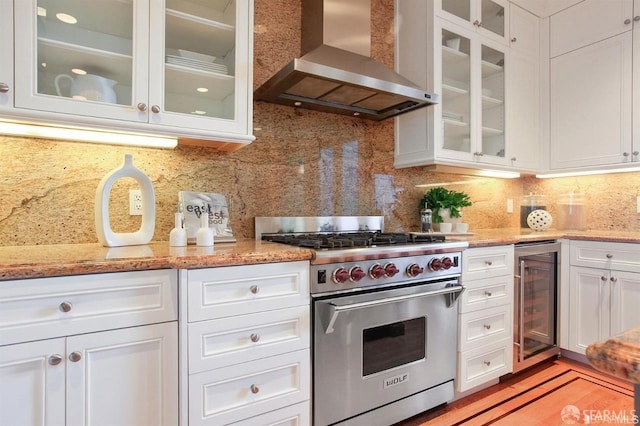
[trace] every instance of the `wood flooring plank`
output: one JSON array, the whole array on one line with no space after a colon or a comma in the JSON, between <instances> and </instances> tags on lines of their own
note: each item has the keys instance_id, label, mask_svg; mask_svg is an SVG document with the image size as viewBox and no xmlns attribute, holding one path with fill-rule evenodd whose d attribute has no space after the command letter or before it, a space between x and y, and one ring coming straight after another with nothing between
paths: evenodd
<instances>
[{"instance_id":1,"label":"wood flooring plank","mask_svg":"<svg viewBox=\"0 0 640 426\"><path fill-rule=\"evenodd\" d=\"M633 412L633 385L613 377L601 373L591 367L571 360L561 359L548 362L516 375L505 378L503 382L442 407L397 424L399 426L453 425L476 426L491 424L508 426L517 425L562 425L561 412L564 407L570 404L582 410L612 410Z\"/></svg>"}]
</instances>

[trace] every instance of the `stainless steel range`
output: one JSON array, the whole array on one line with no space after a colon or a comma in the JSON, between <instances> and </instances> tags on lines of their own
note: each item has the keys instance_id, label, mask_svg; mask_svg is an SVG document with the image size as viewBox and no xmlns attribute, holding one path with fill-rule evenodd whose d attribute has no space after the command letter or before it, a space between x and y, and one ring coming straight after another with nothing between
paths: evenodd
<instances>
[{"instance_id":1,"label":"stainless steel range","mask_svg":"<svg viewBox=\"0 0 640 426\"><path fill-rule=\"evenodd\" d=\"M334 425L390 425L453 399L457 333L457 298L463 289L459 281L461 270L461 252L468 244L461 241L446 241L438 235L384 233L383 217L256 217L256 238L311 248L315 252L310 266L313 334L313 417L315 426Z\"/></svg>"}]
</instances>

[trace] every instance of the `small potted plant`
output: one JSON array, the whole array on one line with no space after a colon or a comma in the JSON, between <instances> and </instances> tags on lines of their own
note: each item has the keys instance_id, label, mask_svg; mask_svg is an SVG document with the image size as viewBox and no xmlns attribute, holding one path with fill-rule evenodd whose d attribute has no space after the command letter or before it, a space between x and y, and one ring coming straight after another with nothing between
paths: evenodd
<instances>
[{"instance_id":1,"label":"small potted plant","mask_svg":"<svg viewBox=\"0 0 640 426\"><path fill-rule=\"evenodd\" d=\"M433 223L439 223L446 222L451 218L461 218L461 208L471 206L472 202L466 193L447 189L443 187L433 187L422 197L419 209L425 208L425 204L432 210Z\"/></svg>"}]
</instances>

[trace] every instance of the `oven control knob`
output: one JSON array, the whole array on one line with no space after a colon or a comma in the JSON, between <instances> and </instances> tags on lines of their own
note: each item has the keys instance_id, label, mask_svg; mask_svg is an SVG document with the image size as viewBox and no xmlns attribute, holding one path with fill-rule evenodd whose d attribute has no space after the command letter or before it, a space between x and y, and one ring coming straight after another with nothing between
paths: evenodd
<instances>
[{"instance_id":1,"label":"oven control knob","mask_svg":"<svg viewBox=\"0 0 640 426\"><path fill-rule=\"evenodd\" d=\"M386 270L380 264L376 263L369 269L369 274L371 278L375 279L379 279L386 275Z\"/></svg>"},{"instance_id":2,"label":"oven control knob","mask_svg":"<svg viewBox=\"0 0 640 426\"><path fill-rule=\"evenodd\" d=\"M337 284L341 284L346 282L349 278L349 273L345 268L341 267L333 271L332 277L333 281Z\"/></svg>"},{"instance_id":3,"label":"oven control knob","mask_svg":"<svg viewBox=\"0 0 640 426\"><path fill-rule=\"evenodd\" d=\"M453 265L453 262L451 258L449 257L443 257L441 261L442 263L442 267L446 270L450 269Z\"/></svg>"},{"instance_id":4,"label":"oven control knob","mask_svg":"<svg viewBox=\"0 0 640 426\"><path fill-rule=\"evenodd\" d=\"M438 271L443 269L443 261L437 258L432 258L428 263L428 269L431 271Z\"/></svg>"},{"instance_id":5,"label":"oven control knob","mask_svg":"<svg viewBox=\"0 0 640 426\"><path fill-rule=\"evenodd\" d=\"M355 266L350 269L349 274L351 281L355 282L359 281L366 276L366 274L362 268L358 266Z\"/></svg>"},{"instance_id":6,"label":"oven control knob","mask_svg":"<svg viewBox=\"0 0 640 426\"><path fill-rule=\"evenodd\" d=\"M399 271L395 264L393 263L388 263L384 265L385 275L388 277L392 277L398 273Z\"/></svg>"},{"instance_id":7,"label":"oven control knob","mask_svg":"<svg viewBox=\"0 0 640 426\"><path fill-rule=\"evenodd\" d=\"M406 271L407 275L411 277L415 277L423 273L425 269L421 267L417 264L413 263L408 266Z\"/></svg>"}]
</instances>

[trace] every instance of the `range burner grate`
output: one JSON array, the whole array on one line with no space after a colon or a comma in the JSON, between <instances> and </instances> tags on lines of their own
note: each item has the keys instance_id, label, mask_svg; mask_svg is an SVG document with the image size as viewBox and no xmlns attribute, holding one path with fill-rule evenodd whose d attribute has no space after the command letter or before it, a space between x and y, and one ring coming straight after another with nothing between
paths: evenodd
<instances>
[{"instance_id":1,"label":"range burner grate","mask_svg":"<svg viewBox=\"0 0 640 426\"><path fill-rule=\"evenodd\" d=\"M401 245L434 243L445 241L445 237L441 235L409 235L401 233L371 232L354 232L350 233L340 233L326 234L322 233L314 234L271 234L263 235L262 239L268 241L282 243L300 247L318 249L337 249L367 247Z\"/></svg>"}]
</instances>

